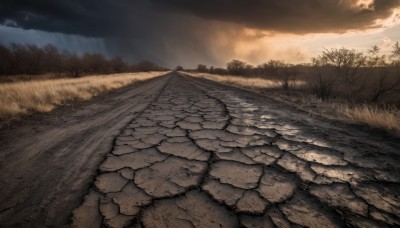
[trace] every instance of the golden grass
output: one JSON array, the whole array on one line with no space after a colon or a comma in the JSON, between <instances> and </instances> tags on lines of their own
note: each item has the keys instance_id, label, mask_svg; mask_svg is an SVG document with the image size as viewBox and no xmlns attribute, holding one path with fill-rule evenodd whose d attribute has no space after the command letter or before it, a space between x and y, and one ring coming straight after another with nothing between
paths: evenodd
<instances>
[{"instance_id":1,"label":"golden grass","mask_svg":"<svg viewBox=\"0 0 400 228\"><path fill-rule=\"evenodd\" d=\"M394 108L380 107L375 105L363 104L354 104L352 105L347 103L342 100L332 100L324 101L315 97L316 96L296 93L296 95L284 94L279 94L276 92L272 94L267 94L267 96L273 99L296 107L311 114L319 116L333 120L337 120L348 123L366 125L373 128L384 130L396 136L400 136L400 114L399 110Z\"/></svg>"},{"instance_id":2,"label":"golden grass","mask_svg":"<svg viewBox=\"0 0 400 228\"><path fill-rule=\"evenodd\" d=\"M248 78L233 76L226 76L207 74L192 74L190 75L197 76L211 80L216 81L227 84L237 86L243 86L251 88L278 88L280 87L280 83L278 81L259 78Z\"/></svg>"},{"instance_id":3,"label":"golden grass","mask_svg":"<svg viewBox=\"0 0 400 228\"><path fill-rule=\"evenodd\" d=\"M268 89L281 88L282 86L280 81L279 80L275 80L260 78L249 78L227 75L217 75L202 73L201 74L195 73L188 74L192 76L200 77L212 80L231 85L238 86L243 86L248 88L263 89ZM298 80L299 81L292 82L294 81L290 81L291 85L295 85L297 87L302 86L306 84L306 83L307 82ZM189 73L184 73L187 74Z\"/></svg>"},{"instance_id":4,"label":"golden grass","mask_svg":"<svg viewBox=\"0 0 400 228\"><path fill-rule=\"evenodd\" d=\"M396 136L400 136L400 112L398 109L381 107L374 105L361 104L357 105L351 105L343 100L333 100L323 101L311 95L298 92L292 94L274 91L269 91L265 89L271 89L280 88L281 84L277 81L258 78L249 78L233 76L227 76L204 74L187 74L190 76L204 78L231 85L247 89L261 93L272 99L288 104L311 114L334 120L338 120L343 122L370 126L370 127L384 130ZM296 87L306 85L306 81L297 81Z\"/></svg>"},{"instance_id":5,"label":"golden grass","mask_svg":"<svg viewBox=\"0 0 400 228\"><path fill-rule=\"evenodd\" d=\"M164 74L167 72L152 72L148 73L128 73L111 75L91 76L79 78L59 79L34 81L30 81L0 84L0 119L8 119L23 114L29 113L30 111L47 112L53 110L56 106L64 103L70 100L77 99L88 100L97 95L103 92L117 89L135 82L150 79Z\"/></svg>"},{"instance_id":6,"label":"golden grass","mask_svg":"<svg viewBox=\"0 0 400 228\"><path fill-rule=\"evenodd\" d=\"M384 129L391 132L398 134L400 133L400 119L399 112L395 110L392 110L369 105L363 105L359 106L353 107L346 106L342 107L342 113L350 119L357 123L363 123L376 128Z\"/></svg>"}]
</instances>

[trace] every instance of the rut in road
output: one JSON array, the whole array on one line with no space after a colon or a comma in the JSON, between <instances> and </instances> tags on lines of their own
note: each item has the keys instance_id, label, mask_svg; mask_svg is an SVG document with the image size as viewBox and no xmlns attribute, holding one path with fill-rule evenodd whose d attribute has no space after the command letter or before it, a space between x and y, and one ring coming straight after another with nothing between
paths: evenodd
<instances>
[{"instance_id":1,"label":"rut in road","mask_svg":"<svg viewBox=\"0 0 400 228\"><path fill-rule=\"evenodd\" d=\"M71 225L75 227L123 227L129 225L140 227L289 227L296 225L315 227L380 227L400 225L400 176L399 143L387 141L378 134L363 132L361 128L325 122L310 117L305 114L249 93L203 80L187 78L182 76L173 76L158 99L152 103L124 129L122 134L116 138L112 152L105 159L99 168L96 180L81 204L73 213Z\"/></svg>"}]
</instances>

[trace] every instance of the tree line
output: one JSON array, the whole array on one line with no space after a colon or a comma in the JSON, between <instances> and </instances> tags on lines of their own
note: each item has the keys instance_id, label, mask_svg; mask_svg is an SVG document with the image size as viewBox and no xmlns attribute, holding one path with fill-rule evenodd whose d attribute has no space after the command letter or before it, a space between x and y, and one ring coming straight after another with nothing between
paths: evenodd
<instances>
[{"instance_id":1,"label":"tree line","mask_svg":"<svg viewBox=\"0 0 400 228\"><path fill-rule=\"evenodd\" d=\"M239 60L233 60L227 63L226 68L220 68L208 67L202 63L198 65L196 71L202 73L256 77L261 77L280 81L282 88L287 91L295 89L296 81L300 78L306 80L309 87L316 96L322 99L327 99L333 96L341 96L350 99L361 98L373 102L379 101L382 97L392 93L400 94L400 45L397 41L393 46L390 55L387 56L380 53L380 48L375 45L366 52L345 48L339 48L325 49L319 56L312 58L310 63L300 64L289 64L279 60L271 60L265 63L255 66Z\"/></svg>"},{"instance_id":2,"label":"tree line","mask_svg":"<svg viewBox=\"0 0 400 228\"><path fill-rule=\"evenodd\" d=\"M48 44L42 47L39 47L33 44L23 44L13 43L9 45L4 45L0 44L0 75L37 75L47 73L54 73L60 75L75 77L79 77L83 75L94 74L105 74L129 72L158 71L165 69L149 61L142 61L135 64L128 64L120 57L107 58L103 54L97 53L86 53L82 55L66 50L61 50L51 44Z\"/></svg>"}]
</instances>

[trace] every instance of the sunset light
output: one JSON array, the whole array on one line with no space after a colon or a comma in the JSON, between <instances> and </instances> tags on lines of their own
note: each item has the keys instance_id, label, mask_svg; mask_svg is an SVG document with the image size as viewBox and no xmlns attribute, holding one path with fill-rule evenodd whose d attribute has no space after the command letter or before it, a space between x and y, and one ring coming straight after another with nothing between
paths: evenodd
<instances>
[{"instance_id":1,"label":"sunset light","mask_svg":"<svg viewBox=\"0 0 400 228\"><path fill-rule=\"evenodd\" d=\"M290 228L294 227L323 228L355 227L360 228L400 227L400 0L0 0L0 227L143 228Z\"/></svg>"}]
</instances>

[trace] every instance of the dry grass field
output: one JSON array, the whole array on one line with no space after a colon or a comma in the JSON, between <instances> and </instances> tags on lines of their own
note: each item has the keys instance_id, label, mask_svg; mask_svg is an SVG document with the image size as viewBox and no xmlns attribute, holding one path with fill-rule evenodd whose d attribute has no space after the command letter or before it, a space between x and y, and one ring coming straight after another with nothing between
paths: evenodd
<instances>
[{"instance_id":1,"label":"dry grass field","mask_svg":"<svg viewBox=\"0 0 400 228\"><path fill-rule=\"evenodd\" d=\"M110 75L92 76L77 78L27 81L0 84L0 119L8 119L16 117L22 114L26 114L32 111L44 112L48 112L52 110L57 106L74 99L88 100L102 92L114 90L138 81L147 80L165 74L166 72L147 72L145 73L127 73Z\"/></svg>"},{"instance_id":2,"label":"dry grass field","mask_svg":"<svg viewBox=\"0 0 400 228\"><path fill-rule=\"evenodd\" d=\"M351 103L341 99L332 99L324 101L311 94L305 93L300 90L288 92L284 92L280 90L281 86L281 81L261 78L247 78L238 76L218 75L202 73L184 73L190 76L204 78L226 84L259 92L273 99L290 105L314 115L321 116L329 119L342 121L348 123L366 125L375 128L383 130L393 135L400 136L400 112L398 108L386 106L378 106L377 104L355 103ZM305 88L309 86L307 80L297 80L293 83L296 88Z\"/></svg>"},{"instance_id":3,"label":"dry grass field","mask_svg":"<svg viewBox=\"0 0 400 228\"><path fill-rule=\"evenodd\" d=\"M241 86L253 88L258 89L277 89L281 87L281 82L277 80L266 79L258 77L259 78L249 78L233 76L219 75L202 73L200 74L190 74L195 76L199 76L212 80L236 86ZM299 80L295 82L296 87L303 86L307 83L303 80Z\"/></svg>"}]
</instances>

